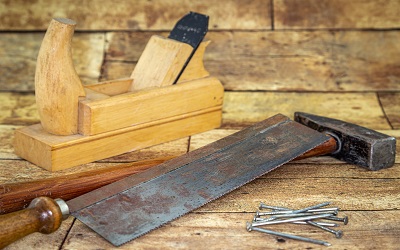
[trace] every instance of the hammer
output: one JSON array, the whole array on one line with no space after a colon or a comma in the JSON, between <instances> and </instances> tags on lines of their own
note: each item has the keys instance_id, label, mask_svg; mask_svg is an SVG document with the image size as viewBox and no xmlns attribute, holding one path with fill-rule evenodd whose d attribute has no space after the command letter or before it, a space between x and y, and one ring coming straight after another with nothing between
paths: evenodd
<instances>
[{"instance_id":1,"label":"hammer","mask_svg":"<svg viewBox=\"0 0 400 250\"><path fill-rule=\"evenodd\" d=\"M319 155L329 155L343 161L363 167L373 171L391 167L395 164L396 144L395 138L361 126L339 120L300 112L294 114L295 121L327 135L331 137L330 140L297 158L297 160Z\"/></svg>"}]
</instances>

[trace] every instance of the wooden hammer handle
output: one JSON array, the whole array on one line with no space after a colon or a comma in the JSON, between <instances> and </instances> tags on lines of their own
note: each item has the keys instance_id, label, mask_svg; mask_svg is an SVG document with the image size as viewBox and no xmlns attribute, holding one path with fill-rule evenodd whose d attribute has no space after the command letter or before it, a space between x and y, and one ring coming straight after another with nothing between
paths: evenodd
<instances>
[{"instance_id":1,"label":"wooden hammer handle","mask_svg":"<svg viewBox=\"0 0 400 250\"><path fill-rule=\"evenodd\" d=\"M58 205L53 199L46 197L40 197L33 200L27 209L0 216L0 224L2 228L0 231L0 249L25 236L35 232L38 232L46 234L52 233L60 227L63 217L61 210Z\"/></svg>"},{"instance_id":2,"label":"wooden hammer handle","mask_svg":"<svg viewBox=\"0 0 400 250\"><path fill-rule=\"evenodd\" d=\"M337 150L338 146L337 142L335 138L329 135L327 136L330 136L330 139L324 143L307 152L300 156L294 159L295 160L299 160L311 157L318 156L327 155L333 153Z\"/></svg>"}]
</instances>

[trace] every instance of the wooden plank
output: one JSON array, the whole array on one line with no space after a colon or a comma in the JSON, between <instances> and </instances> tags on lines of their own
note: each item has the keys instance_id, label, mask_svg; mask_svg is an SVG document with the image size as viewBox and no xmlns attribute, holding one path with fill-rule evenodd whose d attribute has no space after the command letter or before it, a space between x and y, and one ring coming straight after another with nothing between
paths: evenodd
<instances>
[{"instance_id":1,"label":"wooden plank","mask_svg":"<svg viewBox=\"0 0 400 250\"><path fill-rule=\"evenodd\" d=\"M190 116L194 113L203 113L210 112L210 109L222 109L222 104L224 92L222 85L217 79L211 77L207 77L176 85L149 89L136 92L130 92L112 97L102 100L88 101L84 100L79 103L79 122L79 133L85 135L94 135L124 128L139 126L150 124L154 125L155 122L167 119L179 119L175 117ZM200 124L193 124L194 127Z\"/></svg>"},{"instance_id":2,"label":"wooden plank","mask_svg":"<svg viewBox=\"0 0 400 250\"><path fill-rule=\"evenodd\" d=\"M280 91L355 91L359 92L383 90L388 91L400 91L400 65L396 58L400 57L400 33L396 31L341 31L329 32L325 31L305 32L301 31L273 32L249 32L235 31L233 32L208 32L207 37L211 42L205 52L205 66L212 76L216 77L222 81L226 90L257 90ZM134 67L145 45L152 33L132 33L112 32L107 35L109 41L102 80L110 80L128 76Z\"/></svg>"},{"instance_id":3,"label":"wooden plank","mask_svg":"<svg viewBox=\"0 0 400 250\"><path fill-rule=\"evenodd\" d=\"M310 205L319 203L328 200L337 206L347 210L389 210L398 206L399 200L398 195L400 191L399 165L398 164L389 170L394 176L387 174L385 178L375 178L374 173L352 165L342 166L340 173L352 168L356 171L363 173L363 177L339 177L325 176L324 170L330 172L331 165L319 166L317 165L310 169L306 169L294 177L289 174L291 171L291 166L286 165L281 167L282 169L279 176L271 179L268 173L264 178L260 178L224 196L224 199L219 199L200 208L195 211L210 212L238 212L245 211L249 212L254 211L254 207L257 207L260 201L270 203L272 201L279 206L294 207L300 207L300 204ZM313 171L318 171L320 177L313 176ZM307 177L310 173L312 177ZM291 177L285 177L286 174Z\"/></svg>"},{"instance_id":4,"label":"wooden plank","mask_svg":"<svg viewBox=\"0 0 400 250\"><path fill-rule=\"evenodd\" d=\"M242 8L244 3L240 0L225 0L219 1L205 0L200 2L173 0L167 1L157 0L153 1L139 0L133 3L124 1L105 2L100 0L88 2L84 2L76 0L71 0L60 2L56 2L49 0L30 2L20 1L2 2L0 5L0 30L42 30L46 29L51 17L66 17L74 20L78 23L77 30L171 30L177 21L184 15L191 11L199 12L211 16L209 27L212 29L271 29L270 6L270 1L256 0L246 1L246 7Z\"/></svg>"},{"instance_id":5,"label":"wooden plank","mask_svg":"<svg viewBox=\"0 0 400 250\"><path fill-rule=\"evenodd\" d=\"M124 245L123 249L144 249L148 248L163 249L224 249L229 248L252 249L325 249L312 244L276 237L257 232L246 232L245 223L253 218L254 213L190 213L151 232ZM327 241L333 245L329 249L369 249L373 248L396 249L400 241L398 237L400 230L398 223L399 211L366 211L346 212L341 213L350 217L349 225L342 225L339 229L345 231L342 239L336 239L333 235L309 226L285 224L268 227L269 229ZM83 224L77 221L68 236L62 249L75 249L112 248L111 244L107 242ZM253 207L253 212L258 208Z\"/></svg>"},{"instance_id":6,"label":"wooden plank","mask_svg":"<svg viewBox=\"0 0 400 250\"><path fill-rule=\"evenodd\" d=\"M21 159L14 152L13 143L14 135L14 131L19 128L20 128L20 126L8 125L0 125L0 139L1 137L0 144L0 159L14 160Z\"/></svg>"},{"instance_id":7,"label":"wooden plank","mask_svg":"<svg viewBox=\"0 0 400 250\"><path fill-rule=\"evenodd\" d=\"M274 26L276 30L283 29L388 29L400 27L400 23L398 18L400 6L400 2L396 0L381 0L375 1L355 0L351 1L341 0L305 0L301 1L293 0L274 0Z\"/></svg>"},{"instance_id":8,"label":"wooden plank","mask_svg":"<svg viewBox=\"0 0 400 250\"><path fill-rule=\"evenodd\" d=\"M34 91L34 79L37 55L43 38L44 33L3 33L0 37L0 58L0 91ZM100 71L103 60L105 41L105 37L104 33L76 33L72 41L73 59L76 71L84 84L97 82L100 76Z\"/></svg>"},{"instance_id":9,"label":"wooden plank","mask_svg":"<svg viewBox=\"0 0 400 250\"><path fill-rule=\"evenodd\" d=\"M395 129L400 129L400 92L392 92L390 93L379 93L379 99L381 103L383 109L391 126Z\"/></svg>"},{"instance_id":10,"label":"wooden plank","mask_svg":"<svg viewBox=\"0 0 400 250\"><path fill-rule=\"evenodd\" d=\"M127 152L144 148L185 137L194 134L203 132L220 126L221 120L221 107L200 112L196 112L138 125L91 136L84 136L79 134L67 136L60 136L52 135L44 131L40 124L37 124L22 128L16 131L14 148L17 155L33 163L50 171L57 171L121 154Z\"/></svg>"},{"instance_id":11,"label":"wooden plank","mask_svg":"<svg viewBox=\"0 0 400 250\"><path fill-rule=\"evenodd\" d=\"M295 111L300 111L343 120L373 129L380 129L382 130L391 129L382 111L377 97L375 93L313 93L301 92L297 93L291 92L280 92L276 93L272 92L225 92L223 112L223 127L228 128L241 128L279 113L292 117Z\"/></svg>"},{"instance_id":12,"label":"wooden plank","mask_svg":"<svg viewBox=\"0 0 400 250\"><path fill-rule=\"evenodd\" d=\"M10 126L0 125L0 138L3 138L1 145L0 154L1 157L0 162L0 183L11 183L28 181L46 178L50 178L64 175L105 168L109 166L114 166L117 164L129 162L134 162L144 160L182 155L187 152L188 144L188 137L182 138L158 145L112 157L96 162L80 165L76 167L56 172L51 172L36 166L28 161L22 160L14 154L14 150L12 144L14 129L18 127Z\"/></svg>"},{"instance_id":13,"label":"wooden plank","mask_svg":"<svg viewBox=\"0 0 400 250\"><path fill-rule=\"evenodd\" d=\"M29 125L41 122L40 121L36 106L34 94L30 93L20 93L0 92L0 124L17 125Z\"/></svg>"},{"instance_id":14,"label":"wooden plank","mask_svg":"<svg viewBox=\"0 0 400 250\"><path fill-rule=\"evenodd\" d=\"M228 44L220 43L228 38L217 36L213 38L214 33L210 34L209 39L213 41L206 52L206 61L205 66L211 74L219 78L224 84L225 90L311 91L364 91L387 90L399 90L400 72L399 62L392 57L399 54L400 47L397 42L400 37L400 32L361 32L357 31L345 32L341 31L335 32L315 31L317 32L258 32L254 33L234 32Z\"/></svg>"},{"instance_id":15,"label":"wooden plank","mask_svg":"<svg viewBox=\"0 0 400 250\"><path fill-rule=\"evenodd\" d=\"M64 221L63 221L59 229L55 232L51 234L46 235L37 233L30 235L8 246L4 249L8 250L31 249L39 249L58 250L62 244L65 237L68 233L69 229L73 226L74 219L71 217Z\"/></svg>"}]
</instances>

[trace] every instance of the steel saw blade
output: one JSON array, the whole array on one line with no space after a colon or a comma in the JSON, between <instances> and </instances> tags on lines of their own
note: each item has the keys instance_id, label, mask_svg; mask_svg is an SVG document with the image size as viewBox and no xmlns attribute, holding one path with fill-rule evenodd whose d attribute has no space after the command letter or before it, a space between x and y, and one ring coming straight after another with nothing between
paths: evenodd
<instances>
[{"instance_id":1,"label":"steel saw blade","mask_svg":"<svg viewBox=\"0 0 400 250\"><path fill-rule=\"evenodd\" d=\"M222 139L155 167L143 173L128 177L122 180L86 194L68 202L74 216L117 247L153 230L195 209L200 207L261 176L328 140L327 136L291 120L284 115L277 115Z\"/></svg>"}]
</instances>

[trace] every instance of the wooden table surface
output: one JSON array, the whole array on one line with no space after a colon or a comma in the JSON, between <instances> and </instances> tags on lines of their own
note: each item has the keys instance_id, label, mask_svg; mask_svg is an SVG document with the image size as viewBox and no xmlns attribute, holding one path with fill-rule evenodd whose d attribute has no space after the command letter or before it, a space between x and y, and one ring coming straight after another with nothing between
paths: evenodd
<instances>
[{"instance_id":1,"label":"wooden table surface","mask_svg":"<svg viewBox=\"0 0 400 250\"><path fill-rule=\"evenodd\" d=\"M352 122L400 138L400 2L396 0L379 1L357 0L262 0L180 1L176 0L130 1L50 1L22 1L0 1L0 183L17 182L53 177L107 167L116 164L173 155L180 155L278 113L292 117L295 111L307 112ZM206 37L213 42L206 50L205 65L211 74L221 80L225 88L222 128L149 148L58 172L51 173L15 156L12 144L14 129L39 122L34 96L34 77L36 58L44 33L52 17L68 17L78 22L73 42L75 67L84 84L129 76L149 37L155 34L166 35L178 19L190 10L208 14L210 18L210 30ZM260 201L273 205L299 208L329 200L342 210L341 215L349 216L349 225L339 227L344 233L343 238L337 239L331 234L309 226L283 225L271 227L275 230L328 241L333 245L329 249L400 249L400 157L396 156L396 165L389 169L373 172L327 157L312 158L288 164L144 236L124 245L119 249L325 249L316 245L253 232L246 232L245 222L252 219ZM6 249L112 249L111 245L80 222L69 217L58 231L50 235L33 234L11 245ZM396 153L400 153L399 142Z\"/></svg>"}]
</instances>

